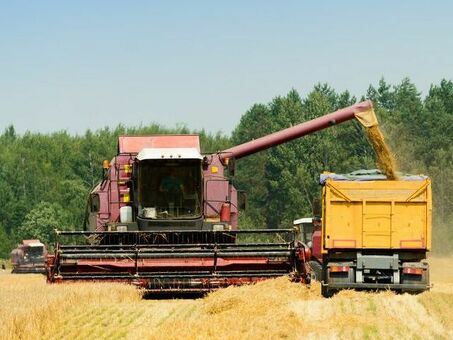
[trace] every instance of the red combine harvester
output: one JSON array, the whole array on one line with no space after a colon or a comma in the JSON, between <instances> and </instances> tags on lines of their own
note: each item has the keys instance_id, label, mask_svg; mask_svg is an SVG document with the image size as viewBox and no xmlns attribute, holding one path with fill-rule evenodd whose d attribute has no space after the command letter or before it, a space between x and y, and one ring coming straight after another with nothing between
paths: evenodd
<instances>
[{"instance_id":1,"label":"red combine harvester","mask_svg":"<svg viewBox=\"0 0 453 340\"><path fill-rule=\"evenodd\" d=\"M13 266L12 273L46 273L46 264L47 250L45 245L38 240L23 240L22 243L17 246L11 253L11 262Z\"/></svg>"},{"instance_id":2,"label":"red combine harvester","mask_svg":"<svg viewBox=\"0 0 453 340\"><path fill-rule=\"evenodd\" d=\"M91 281L117 281L130 283L145 288L151 292L203 292L231 285L238 285L289 274L296 281L307 283L311 280L307 269L310 256L309 247L297 240L296 229L267 229L239 230L237 225L238 209L243 201L244 195L236 189L225 175L225 169L233 175L235 161L243 157L357 117L362 122L369 113L374 114L371 102L366 101L310 121L213 154L201 155L198 135L119 136L117 156L110 162L104 162L105 177L91 193L88 210L88 230L67 232L57 230L56 253L48 257L48 282Z\"/></svg>"}]
</instances>

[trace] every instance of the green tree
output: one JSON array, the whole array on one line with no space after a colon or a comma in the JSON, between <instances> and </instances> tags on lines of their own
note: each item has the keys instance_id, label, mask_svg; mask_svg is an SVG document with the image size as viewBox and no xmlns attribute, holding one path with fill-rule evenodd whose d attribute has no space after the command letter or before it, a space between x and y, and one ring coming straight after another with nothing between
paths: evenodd
<instances>
[{"instance_id":1,"label":"green tree","mask_svg":"<svg viewBox=\"0 0 453 340\"><path fill-rule=\"evenodd\" d=\"M358 100L347 91L339 93L327 84L318 84L302 98L294 89L284 96L278 96L268 103L256 103L244 114L230 137L219 133L212 134L204 130L192 131L184 124L171 128L166 128L154 123L132 127L122 125L112 128L105 128L74 136L62 131L46 134L28 132L18 135L13 126L8 126L0 136L0 217L4 237L11 239L36 234L31 221L36 221L37 230L47 235L55 225L76 229L81 227L87 194L102 177L101 160L113 158L117 152L117 136L180 133L196 133L200 135L202 151L209 153L219 151L306 121L354 103ZM236 174L232 179L236 186L248 192L248 211L240 216L241 227L288 226L294 218L310 214L312 200L320 195L319 176L321 171L347 172L363 168L374 168L374 154L362 128L356 121L350 121L238 160ZM433 179L434 225L435 248L445 247L449 235L453 235L451 228L453 196L451 179L453 175L453 82L445 79L433 85L425 97L407 77L394 86L382 79L367 89L365 97L373 100L378 117L386 139L397 159L399 169L404 172L428 174Z\"/></svg>"},{"instance_id":2,"label":"green tree","mask_svg":"<svg viewBox=\"0 0 453 340\"><path fill-rule=\"evenodd\" d=\"M10 253L13 248L13 243L2 224L0 224L0 259L5 259L9 257Z\"/></svg>"},{"instance_id":3,"label":"green tree","mask_svg":"<svg viewBox=\"0 0 453 340\"><path fill-rule=\"evenodd\" d=\"M42 201L29 211L25 217L23 222L19 227L17 231L17 235L19 239L37 239L46 244L53 244L54 240L54 229L64 230L68 229L67 227L69 219L68 212L63 209L59 204L46 202Z\"/></svg>"},{"instance_id":4,"label":"green tree","mask_svg":"<svg viewBox=\"0 0 453 340\"><path fill-rule=\"evenodd\" d=\"M248 201L248 205L246 213L240 213L240 222L242 227L257 228L263 228L265 225L265 221L267 213L266 208L266 204L268 196L268 190L264 184L265 172L265 166L268 156L268 150L251 155L237 161L237 165L236 174L234 180L236 187L247 192ZM232 134L231 140L233 145L237 145L248 142L266 135L272 132L272 128L271 124L272 120L269 107L262 104L255 104L242 116L240 122L236 127Z\"/></svg>"}]
</instances>

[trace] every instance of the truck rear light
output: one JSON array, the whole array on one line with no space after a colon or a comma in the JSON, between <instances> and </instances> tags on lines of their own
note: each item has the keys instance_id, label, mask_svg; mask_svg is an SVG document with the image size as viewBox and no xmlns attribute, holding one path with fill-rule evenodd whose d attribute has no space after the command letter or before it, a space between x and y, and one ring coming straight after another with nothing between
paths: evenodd
<instances>
[{"instance_id":1,"label":"truck rear light","mask_svg":"<svg viewBox=\"0 0 453 340\"><path fill-rule=\"evenodd\" d=\"M330 272L333 273L344 272L348 272L350 268L349 266L333 266L329 267Z\"/></svg>"},{"instance_id":2,"label":"truck rear light","mask_svg":"<svg viewBox=\"0 0 453 340\"><path fill-rule=\"evenodd\" d=\"M402 269L404 274L417 275L422 275L424 270L423 268L406 267Z\"/></svg>"}]
</instances>

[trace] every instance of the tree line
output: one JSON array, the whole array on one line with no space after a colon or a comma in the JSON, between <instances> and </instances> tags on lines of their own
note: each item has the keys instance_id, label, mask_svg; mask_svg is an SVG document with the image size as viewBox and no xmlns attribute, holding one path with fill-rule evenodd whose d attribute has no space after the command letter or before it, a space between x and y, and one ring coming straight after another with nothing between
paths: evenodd
<instances>
[{"instance_id":1,"label":"tree line","mask_svg":"<svg viewBox=\"0 0 453 340\"><path fill-rule=\"evenodd\" d=\"M256 103L245 113L230 136L191 130L184 126L169 129L153 123L147 126L106 128L94 131L88 130L82 135L72 135L64 131L47 134L27 132L21 135L17 134L13 126L8 126L0 136L0 257L6 257L17 242L25 238L38 238L52 244L53 229L79 230L83 227L86 200L91 189L101 178L101 164L103 159L110 159L115 155L117 136L176 133L200 133L203 152L213 152L254 139L353 104L364 99L370 99L374 102L379 121L387 141L396 157L399 170L403 172L429 175L433 181L434 213L434 248L439 252L451 251L453 208L453 82L446 79L432 85L424 97L408 78L393 86L382 79L375 85L371 85L359 99L346 91L338 92L327 84L318 84L303 98L295 89L283 96L278 96L268 103ZM245 228L258 227L288 227L295 218L311 215L313 200L320 196L319 174L325 170L339 173L376 167L374 153L362 126L355 120L301 138L239 160L233 182L248 193L248 208L240 216L240 225Z\"/></svg>"}]
</instances>

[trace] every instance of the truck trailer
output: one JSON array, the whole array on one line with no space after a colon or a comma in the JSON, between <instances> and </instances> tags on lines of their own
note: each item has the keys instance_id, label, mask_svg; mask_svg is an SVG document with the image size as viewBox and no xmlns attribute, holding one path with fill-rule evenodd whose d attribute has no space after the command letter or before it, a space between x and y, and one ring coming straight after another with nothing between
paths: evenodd
<instances>
[{"instance_id":1,"label":"truck trailer","mask_svg":"<svg viewBox=\"0 0 453 340\"><path fill-rule=\"evenodd\" d=\"M321 217L314 218L314 224L318 224L321 228L314 228L312 243L312 269L317 270L322 283L322 294L327 297L342 289L390 289L403 292L421 292L429 289L429 267L426 261L427 253L431 248L432 230L432 200L430 179L425 176L402 175L396 180L387 180L385 176L379 173L362 172L345 175L326 173L321 175L322 193Z\"/></svg>"}]
</instances>

